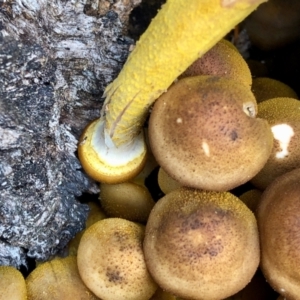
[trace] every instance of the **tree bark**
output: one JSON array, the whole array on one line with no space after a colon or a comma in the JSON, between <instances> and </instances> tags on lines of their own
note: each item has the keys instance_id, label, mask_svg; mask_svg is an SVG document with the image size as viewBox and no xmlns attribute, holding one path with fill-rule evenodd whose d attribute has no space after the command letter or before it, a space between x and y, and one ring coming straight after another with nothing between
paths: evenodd
<instances>
[{"instance_id":1,"label":"tree bark","mask_svg":"<svg viewBox=\"0 0 300 300\"><path fill-rule=\"evenodd\" d=\"M84 174L76 156L77 142L80 134L87 123L98 117L102 102L101 96L106 85L114 79L125 61L133 41L126 36L129 14L133 7L139 4L140 0L49 0L0 0L0 265L26 266L27 256L39 260L45 260L65 248L70 239L79 231L83 229L88 212L88 207L75 199L84 192L96 193L99 187Z\"/></svg>"}]
</instances>

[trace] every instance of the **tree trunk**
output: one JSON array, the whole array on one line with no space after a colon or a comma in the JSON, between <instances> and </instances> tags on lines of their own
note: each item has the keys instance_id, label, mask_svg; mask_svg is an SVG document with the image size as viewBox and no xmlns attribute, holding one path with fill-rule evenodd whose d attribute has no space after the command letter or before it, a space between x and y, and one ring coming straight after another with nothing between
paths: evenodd
<instances>
[{"instance_id":1,"label":"tree trunk","mask_svg":"<svg viewBox=\"0 0 300 300\"><path fill-rule=\"evenodd\" d=\"M40 260L45 260L63 249L72 237L79 231L83 229L88 210L87 206L79 203L75 198L84 192L97 193L98 186L83 173L76 155L77 141L82 130L88 122L98 117L102 101L101 96L106 85L114 79L126 59L133 41L124 35L127 31L129 13L141 0L49 0L0 0L0 265L26 266L27 256Z\"/></svg>"}]
</instances>

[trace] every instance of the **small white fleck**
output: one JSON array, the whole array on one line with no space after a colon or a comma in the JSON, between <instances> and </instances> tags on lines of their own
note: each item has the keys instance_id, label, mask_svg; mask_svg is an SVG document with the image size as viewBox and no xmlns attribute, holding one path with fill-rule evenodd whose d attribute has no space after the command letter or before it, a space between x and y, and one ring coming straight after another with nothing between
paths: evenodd
<instances>
[{"instance_id":1,"label":"small white fleck","mask_svg":"<svg viewBox=\"0 0 300 300\"><path fill-rule=\"evenodd\" d=\"M176 121L177 124L181 124L182 122L182 118L177 118Z\"/></svg>"},{"instance_id":2,"label":"small white fleck","mask_svg":"<svg viewBox=\"0 0 300 300\"><path fill-rule=\"evenodd\" d=\"M288 147L292 137L294 136L294 132L293 128L289 125L285 124L279 124L271 127L272 132L274 137L279 143L281 150L276 153L276 158L281 159L279 158L284 158L289 155Z\"/></svg>"},{"instance_id":3,"label":"small white fleck","mask_svg":"<svg viewBox=\"0 0 300 300\"><path fill-rule=\"evenodd\" d=\"M202 143L202 148L205 154L205 155L209 157L210 155L210 151L209 146L204 140Z\"/></svg>"}]
</instances>

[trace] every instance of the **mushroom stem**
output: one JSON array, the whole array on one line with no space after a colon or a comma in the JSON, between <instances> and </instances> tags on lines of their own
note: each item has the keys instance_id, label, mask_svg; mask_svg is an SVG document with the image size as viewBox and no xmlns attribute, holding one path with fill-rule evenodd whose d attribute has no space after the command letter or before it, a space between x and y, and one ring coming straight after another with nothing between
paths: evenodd
<instances>
[{"instance_id":1,"label":"mushroom stem","mask_svg":"<svg viewBox=\"0 0 300 300\"><path fill-rule=\"evenodd\" d=\"M101 114L105 121L105 129L106 133L117 147L128 143L138 135L146 117L149 107L191 63L204 54L237 24L241 21L266 0L189 0L168 0L154 19L133 50L118 77L106 88L105 93L106 99Z\"/></svg>"}]
</instances>

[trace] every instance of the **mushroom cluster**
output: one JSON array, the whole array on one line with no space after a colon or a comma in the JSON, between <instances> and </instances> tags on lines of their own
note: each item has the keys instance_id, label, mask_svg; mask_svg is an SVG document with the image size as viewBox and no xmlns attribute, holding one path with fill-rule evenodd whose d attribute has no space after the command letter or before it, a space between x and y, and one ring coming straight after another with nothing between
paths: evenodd
<instances>
[{"instance_id":1,"label":"mushroom cluster","mask_svg":"<svg viewBox=\"0 0 300 300\"><path fill-rule=\"evenodd\" d=\"M246 62L235 47L226 40L220 40L230 28L250 13L263 1L250 0L193 0L188 6L184 0L176 0L167 2L141 39L118 77L105 91L106 99L99 119L87 126L80 140L78 150L79 157L87 174L100 183L99 201L89 203L90 212L85 229L70 242L66 257L38 264L25 280L17 274L12 274L14 281L6 278L11 274L5 269L0 275L11 283L20 294L21 299L54 299L70 299L135 300L176 300L191 299L195 300L274 299L278 297L272 288L288 300L299 299L300 278L297 266L300 260L298 250L300 160L299 143L300 106L295 92L286 84L269 78L254 79ZM147 126L143 127L150 106L151 114ZM175 16L181 12L184 17L181 23ZM159 193L155 194L152 184L160 187ZM204 32L200 40L194 32Z\"/></svg>"},{"instance_id":2,"label":"mushroom cluster","mask_svg":"<svg viewBox=\"0 0 300 300\"><path fill-rule=\"evenodd\" d=\"M272 293L272 289L267 285L258 269L263 241L257 226L256 211L261 202L265 181L258 177L267 168L273 154L281 150L282 144L277 145L274 127L281 123L288 124L296 133L299 107L298 100L291 98L266 99L258 104L249 82L239 80L241 76L231 76L230 68L236 68L236 64L227 62L228 74L218 70L213 64L219 65L222 58L218 49L226 49L226 54L232 50L246 79L250 73L245 61L235 49L222 40L203 57L199 59L174 84L157 99L152 109L147 129L148 158L143 169L137 177L114 184L104 182L100 184L100 202L108 218L95 224L83 234L78 251L78 268L85 284L101 299L185 299L241 299L254 296L263 299ZM165 196L154 203L144 181L158 164L157 183ZM133 222L147 225L138 239L138 244L127 246L132 240L133 231L125 226L140 226ZM275 85L284 88L270 89L270 97L286 92L289 97L297 94L287 86L277 81ZM230 190L251 181L254 186L238 198ZM297 146L291 146L299 140L291 140L284 146L291 151L292 168L296 168ZM145 273L139 275L139 280L134 279L130 266ZM139 291L137 296L128 290L124 282ZM141 255L137 262L133 256L136 248ZM274 178L284 172L268 171ZM209 63L209 67L205 72L199 67ZM91 253L86 249L97 249L99 254ZM273 288L280 292L276 285L270 280ZM185 76L191 69L194 76ZM258 285L260 292L253 292ZM275 101L276 105L267 105ZM166 294L162 295L161 288ZM129 267L127 259L131 262Z\"/></svg>"}]
</instances>

